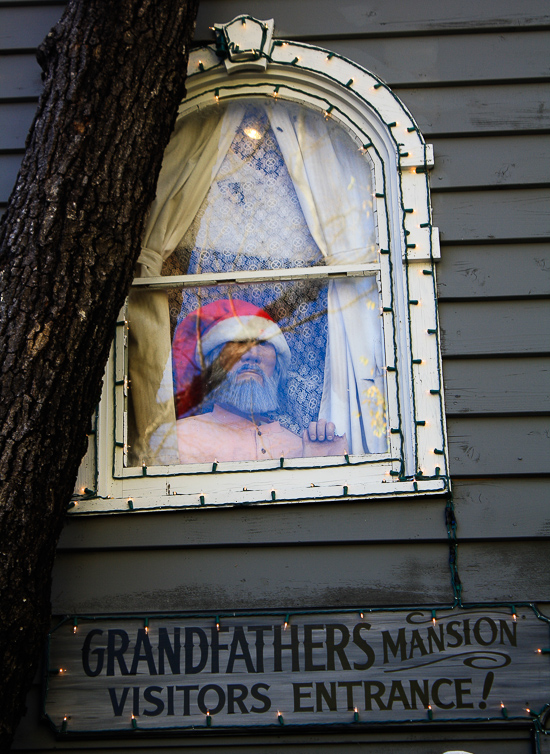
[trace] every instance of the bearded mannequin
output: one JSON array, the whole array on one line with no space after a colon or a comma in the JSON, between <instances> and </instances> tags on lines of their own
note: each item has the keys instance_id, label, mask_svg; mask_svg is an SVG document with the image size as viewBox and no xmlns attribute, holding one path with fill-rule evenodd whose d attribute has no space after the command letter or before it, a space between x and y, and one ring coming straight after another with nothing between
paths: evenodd
<instances>
[{"instance_id":1,"label":"bearded mannequin","mask_svg":"<svg viewBox=\"0 0 550 754\"><path fill-rule=\"evenodd\" d=\"M333 424L321 420L314 422L300 436L281 426L275 418L279 407L278 395L284 383L290 359L290 352L282 332L266 313L245 302L232 300L212 303L192 314L190 323L183 322L183 332L199 333L194 347L193 360L196 366L201 359L204 368L189 382L189 368L183 368L188 380L179 380L185 389L175 392L179 412L195 413L196 407L189 408L190 398L200 396L214 405L211 412L180 417L177 422L180 462L185 463L261 460L346 454L345 437L336 438ZM178 385L178 353L188 353L189 349L173 347L176 369L176 385ZM201 333L202 321L208 322Z\"/></svg>"}]
</instances>

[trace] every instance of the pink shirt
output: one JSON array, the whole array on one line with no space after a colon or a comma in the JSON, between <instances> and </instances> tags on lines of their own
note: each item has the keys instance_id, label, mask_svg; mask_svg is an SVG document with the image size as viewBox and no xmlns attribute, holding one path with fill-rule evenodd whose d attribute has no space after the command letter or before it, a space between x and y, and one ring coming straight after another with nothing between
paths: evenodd
<instances>
[{"instance_id":1,"label":"pink shirt","mask_svg":"<svg viewBox=\"0 0 550 754\"><path fill-rule=\"evenodd\" d=\"M220 462L229 461L279 459L280 457L289 458L317 455L322 456L344 453L342 438L337 438L331 443L325 442L307 443L308 447L304 454L304 444L301 437L281 426L278 421L257 424L216 404L212 412L197 416L177 420L178 445L181 463ZM315 446L315 453L310 450L311 444Z\"/></svg>"}]
</instances>

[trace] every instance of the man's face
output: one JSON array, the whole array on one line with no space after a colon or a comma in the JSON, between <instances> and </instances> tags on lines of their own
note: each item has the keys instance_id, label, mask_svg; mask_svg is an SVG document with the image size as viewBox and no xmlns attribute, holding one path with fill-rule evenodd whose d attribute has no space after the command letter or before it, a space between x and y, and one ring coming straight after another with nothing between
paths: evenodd
<instances>
[{"instance_id":1,"label":"man's face","mask_svg":"<svg viewBox=\"0 0 550 754\"><path fill-rule=\"evenodd\" d=\"M229 342L223 348L220 354L220 364L224 371L234 375L235 382L239 384L251 380L263 385L266 377L272 377L276 368L277 356L275 349L272 345L264 341L245 341L241 342Z\"/></svg>"},{"instance_id":2,"label":"man's face","mask_svg":"<svg viewBox=\"0 0 550 754\"><path fill-rule=\"evenodd\" d=\"M277 366L277 354L273 345L263 341L248 341L244 342L230 342L224 345L216 362L216 371L221 381L211 394L211 398L215 403L235 409L245 416L254 417L265 416L276 411L278 407L279 376Z\"/></svg>"}]
</instances>

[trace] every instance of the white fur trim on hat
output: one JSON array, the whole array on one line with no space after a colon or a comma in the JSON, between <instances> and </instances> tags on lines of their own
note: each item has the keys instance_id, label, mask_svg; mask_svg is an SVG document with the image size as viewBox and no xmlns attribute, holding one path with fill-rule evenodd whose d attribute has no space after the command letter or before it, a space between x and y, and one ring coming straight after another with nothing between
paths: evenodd
<instances>
[{"instance_id":1,"label":"white fur trim on hat","mask_svg":"<svg viewBox=\"0 0 550 754\"><path fill-rule=\"evenodd\" d=\"M259 341L265 341L274 347L284 367L288 369L291 359L290 349L282 332L275 322L263 317L252 315L243 315L234 317L229 317L217 323L204 334L201 340L202 352L206 356L217 347L228 342Z\"/></svg>"}]
</instances>

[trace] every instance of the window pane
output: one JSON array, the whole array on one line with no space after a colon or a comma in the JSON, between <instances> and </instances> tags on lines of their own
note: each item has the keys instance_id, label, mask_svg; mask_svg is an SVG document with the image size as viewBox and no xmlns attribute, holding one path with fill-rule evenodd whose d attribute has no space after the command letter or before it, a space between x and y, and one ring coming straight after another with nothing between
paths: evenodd
<instances>
[{"instance_id":1,"label":"window pane","mask_svg":"<svg viewBox=\"0 0 550 754\"><path fill-rule=\"evenodd\" d=\"M349 375L354 381L359 373L364 375L354 396L335 414L326 379L327 346L331 320L342 317L339 300L368 316L374 312L380 321L376 277L372 275L364 278L326 282L316 279L178 289L168 292L172 301L180 301L172 348L172 375L165 372L165 386L157 394L160 404L169 400L172 376L177 422L163 422L147 439L150 447L168 462L188 463L261 460L334 455L369 451L368 447L354 448L350 435L350 424L357 420L351 412L361 412L375 434L384 439L386 432L384 384L372 340L348 347ZM131 382L130 391L135 404L140 402ZM141 296L157 296L159 292L140 292ZM134 456L132 464L141 464L144 460ZM333 286L339 286L339 297L334 296Z\"/></svg>"},{"instance_id":2,"label":"window pane","mask_svg":"<svg viewBox=\"0 0 550 754\"><path fill-rule=\"evenodd\" d=\"M202 273L239 270L278 269L323 264L323 256L311 234L277 139L265 107L259 103L238 104L227 113L227 108L210 108L196 118L223 117L230 124L237 124L234 137L218 169L208 192L188 230L163 270L163 274ZM297 106L288 106L292 112L297 110Z\"/></svg>"},{"instance_id":3,"label":"window pane","mask_svg":"<svg viewBox=\"0 0 550 754\"><path fill-rule=\"evenodd\" d=\"M190 155L191 163L187 174L180 177L164 202L165 213L171 205L178 209L178 220L163 217L162 228L169 227L168 237L162 240L171 247L164 257L163 275L241 270L275 269L347 262L370 262L376 260L376 237L372 198L372 168L369 157L333 119L294 103L264 100L242 101L210 107L187 118L187 129L210 137ZM181 198L187 188L193 199L183 207ZM182 130L180 141L190 152ZM205 172L212 180L204 182Z\"/></svg>"}]
</instances>

